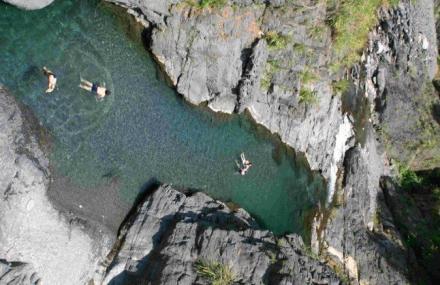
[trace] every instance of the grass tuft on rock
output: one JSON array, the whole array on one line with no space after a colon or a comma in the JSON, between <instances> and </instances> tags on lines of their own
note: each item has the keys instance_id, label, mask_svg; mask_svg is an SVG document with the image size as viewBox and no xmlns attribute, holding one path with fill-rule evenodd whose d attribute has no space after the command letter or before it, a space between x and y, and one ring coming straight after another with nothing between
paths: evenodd
<instances>
[{"instance_id":1,"label":"grass tuft on rock","mask_svg":"<svg viewBox=\"0 0 440 285\"><path fill-rule=\"evenodd\" d=\"M308 69L305 69L300 72L299 77L301 81L302 84L308 84L316 81L318 78L317 74L315 72Z\"/></svg>"},{"instance_id":2,"label":"grass tuft on rock","mask_svg":"<svg viewBox=\"0 0 440 285\"><path fill-rule=\"evenodd\" d=\"M360 55L367 42L369 33L378 23L378 9L382 6L392 6L397 4L399 0L327 0L329 6L333 6L333 12L329 18L329 22L333 30L334 36L334 41L333 45L338 67L349 67L360 60Z\"/></svg>"},{"instance_id":3,"label":"grass tuft on rock","mask_svg":"<svg viewBox=\"0 0 440 285\"><path fill-rule=\"evenodd\" d=\"M233 284L236 278L230 266L214 261L197 260L195 264L195 268L197 273L200 277L208 279L212 285L229 285Z\"/></svg>"},{"instance_id":4,"label":"grass tuft on rock","mask_svg":"<svg viewBox=\"0 0 440 285\"><path fill-rule=\"evenodd\" d=\"M227 3L227 0L187 0L186 3L191 6L199 9L210 8L220 8L224 7Z\"/></svg>"},{"instance_id":5,"label":"grass tuft on rock","mask_svg":"<svg viewBox=\"0 0 440 285\"><path fill-rule=\"evenodd\" d=\"M289 37L285 35L282 35L282 34L275 31L270 31L266 33L265 32L264 38L266 41L270 49L285 49L289 41Z\"/></svg>"},{"instance_id":6,"label":"grass tuft on rock","mask_svg":"<svg viewBox=\"0 0 440 285\"><path fill-rule=\"evenodd\" d=\"M350 85L350 84L349 80L345 79L340 79L342 80L332 82L332 88L334 92L338 94L342 94L346 92L348 89Z\"/></svg>"},{"instance_id":7,"label":"grass tuft on rock","mask_svg":"<svg viewBox=\"0 0 440 285\"><path fill-rule=\"evenodd\" d=\"M302 88L300 91L299 96L299 102L302 103L309 105L313 105L313 104L317 103L317 97L316 92L306 88Z\"/></svg>"}]
</instances>

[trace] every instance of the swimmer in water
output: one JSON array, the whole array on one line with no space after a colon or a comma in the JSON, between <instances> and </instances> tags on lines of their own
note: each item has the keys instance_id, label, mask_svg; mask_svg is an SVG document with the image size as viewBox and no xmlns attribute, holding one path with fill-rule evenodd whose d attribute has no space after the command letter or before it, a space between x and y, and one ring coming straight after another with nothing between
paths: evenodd
<instances>
[{"instance_id":1,"label":"swimmer in water","mask_svg":"<svg viewBox=\"0 0 440 285\"><path fill-rule=\"evenodd\" d=\"M242 161L243 166L252 165L250 161L246 159L244 153L242 153L241 152L240 157Z\"/></svg>"},{"instance_id":2,"label":"swimmer in water","mask_svg":"<svg viewBox=\"0 0 440 285\"><path fill-rule=\"evenodd\" d=\"M49 93L53 92L56 86L57 79L55 74L44 66L43 69L43 73L47 76L48 80L48 87L46 91L44 92Z\"/></svg>"},{"instance_id":3,"label":"swimmer in water","mask_svg":"<svg viewBox=\"0 0 440 285\"><path fill-rule=\"evenodd\" d=\"M245 157L244 153L241 153L240 156L242 163L242 167L239 167L239 172L241 175L245 175L252 165L252 163L248 160ZM238 166L238 163L237 164Z\"/></svg>"},{"instance_id":4,"label":"swimmer in water","mask_svg":"<svg viewBox=\"0 0 440 285\"><path fill-rule=\"evenodd\" d=\"M93 83L88 81L81 78L81 82L79 86L81 88L88 91L93 93L96 94L96 98L99 100L101 100L105 97L111 94L110 90L109 90L104 87L100 86L96 83Z\"/></svg>"}]
</instances>

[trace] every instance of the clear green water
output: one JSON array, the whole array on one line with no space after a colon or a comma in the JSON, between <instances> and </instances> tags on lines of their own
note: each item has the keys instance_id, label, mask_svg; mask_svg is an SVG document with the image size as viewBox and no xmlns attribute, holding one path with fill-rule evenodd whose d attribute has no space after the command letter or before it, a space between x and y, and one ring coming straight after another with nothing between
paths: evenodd
<instances>
[{"instance_id":1,"label":"clear green water","mask_svg":"<svg viewBox=\"0 0 440 285\"><path fill-rule=\"evenodd\" d=\"M186 103L160 79L155 66L139 39L134 41L128 34L120 20L121 16L106 4L94 1L78 1L58 0L46 9L29 12L21 11L5 4L0 4L0 80L12 93L33 110L38 118L53 136L54 142L51 157L51 162L56 171L70 178L72 182L81 187L94 187L108 181L109 177L116 177L119 182L119 198L131 204L147 180L152 178L181 187L198 189L224 201L232 201L242 206L257 218L261 224L277 233L292 232L303 233L305 217L321 198L325 198L324 181L318 176L310 172L305 163L296 158L293 151L285 147L275 138L243 116L219 116L203 108L194 107ZM113 94L102 102L98 102L86 92L78 88L80 76L95 81L105 82ZM58 75L58 89L50 95L44 94L46 79L39 69L45 64ZM255 165L245 177L236 174L235 161L243 150Z\"/></svg>"}]
</instances>

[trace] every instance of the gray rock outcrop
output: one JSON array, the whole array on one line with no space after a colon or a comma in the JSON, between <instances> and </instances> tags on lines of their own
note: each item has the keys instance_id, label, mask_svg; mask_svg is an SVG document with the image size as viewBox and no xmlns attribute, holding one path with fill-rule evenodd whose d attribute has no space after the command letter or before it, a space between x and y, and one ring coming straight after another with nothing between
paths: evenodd
<instances>
[{"instance_id":1,"label":"gray rock outcrop","mask_svg":"<svg viewBox=\"0 0 440 285\"><path fill-rule=\"evenodd\" d=\"M325 226L321 226L322 232L318 228L314 243L319 243L320 254L327 255L341 265L342 269L349 277L352 284L409 284L409 269L407 261L407 253L400 236L395 227L393 219L381 196L380 178L389 171L383 151L378 147L373 134L370 134L365 147L357 146L349 150L346 156L344 167L345 171L343 188L336 193L333 208L325 215L321 217Z\"/></svg>"},{"instance_id":2,"label":"gray rock outcrop","mask_svg":"<svg viewBox=\"0 0 440 285\"><path fill-rule=\"evenodd\" d=\"M21 9L30 10L34 10L41 9L51 4L54 0L2 0L5 2L15 6Z\"/></svg>"},{"instance_id":3,"label":"gray rock outcrop","mask_svg":"<svg viewBox=\"0 0 440 285\"><path fill-rule=\"evenodd\" d=\"M69 218L58 211L47 198L46 192L49 182L48 160L40 148L32 129L34 125L30 123L30 116L24 108L20 108L13 97L9 96L4 89L0 88L0 222L0 259L14 261L9 267L2 263L1 269L4 274L0 276L0 281L10 280L11 284L17 280L23 280L23 284L36 284L39 279L44 284L85 284L95 276L98 264L105 256L110 246L110 239L104 235L92 238L85 230L85 224L76 218Z\"/></svg>"},{"instance_id":4,"label":"gray rock outcrop","mask_svg":"<svg viewBox=\"0 0 440 285\"><path fill-rule=\"evenodd\" d=\"M436 59L437 51L432 0L416 2L402 1L396 8L380 9L380 24L370 35L370 41L362 62L354 74L355 88L353 96L366 97L371 110L371 123L366 125L367 139L363 146L357 145L347 152L344 167L344 176L334 200L333 207L328 213L321 215L321 224L315 226L314 249L322 254L327 254L339 264L354 284L408 284L414 282L411 252L406 248L398 231L388 205L385 201L380 183L382 178L395 176L395 169L389 165L390 157L409 164L416 169L435 166L438 160L439 146L434 144L429 148L424 148L425 141L438 141L438 137L433 139L428 137L439 133L438 126L434 121L430 109L437 96L432 92L426 93L425 87L430 84L436 70ZM433 131L428 135L425 130Z\"/></svg>"},{"instance_id":5,"label":"gray rock outcrop","mask_svg":"<svg viewBox=\"0 0 440 285\"><path fill-rule=\"evenodd\" d=\"M291 235L278 239L269 232L258 228L254 220L243 210L233 213L225 205L210 198L202 192L187 196L166 185L160 187L141 204L137 211L121 230L120 243L115 249L117 253L107 271L104 284L209 284L207 280L198 275L195 266L197 260L218 262L230 267L235 276L236 283L244 284L340 284L336 276L329 267L307 255L300 237Z\"/></svg>"},{"instance_id":6,"label":"gray rock outcrop","mask_svg":"<svg viewBox=\"0 0 440 285\"><path fill-rule=\"evenodd\" d=\"M5 260L0 260L0 284L17 285L36 285L41 284L41 280L31 265L19 262L9 262Z\"/></svg>"}]
</instances>

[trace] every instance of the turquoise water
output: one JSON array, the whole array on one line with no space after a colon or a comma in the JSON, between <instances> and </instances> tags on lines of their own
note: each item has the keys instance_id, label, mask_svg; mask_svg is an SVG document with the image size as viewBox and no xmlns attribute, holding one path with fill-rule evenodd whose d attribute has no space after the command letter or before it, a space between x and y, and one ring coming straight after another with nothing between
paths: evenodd
<instances>
[{"instance_id":1,"label":"turquoise water","mask_svg":"<svg viewBox=\"0 0 440 285\"><path fill-rule=\"evenodd\" d=\"M205 109L189 105L161 80L153 61L145 50L137 33L127 34L127 25L109 4L93 1L74 1L60 0L45 9L29 12L21 11L5 4L0 4L0 80L12 93L33 110L40 121L51 133L54 141L51 156L51 163L56 172L68 177L79 187L95 187L107 182L110 178L119 180L119 198L131 204L144 184L152 178L180 187L201 190L223 201L233 201L252 213L262 225L278 233L291 232L303 233L305 217L319 200L325 198L324 181L317 175L311 173L306 164L276 138L244 116L221 116ZM99 103L88 93L78 88L80 77L95 81L104 82L113 94ZM44 94L47 82L39 69L45 65L58 75L58 88L51 94ZM236 173L235 161L243 150L254 165L244 178Z\"/></svg>"}]
</instances>

